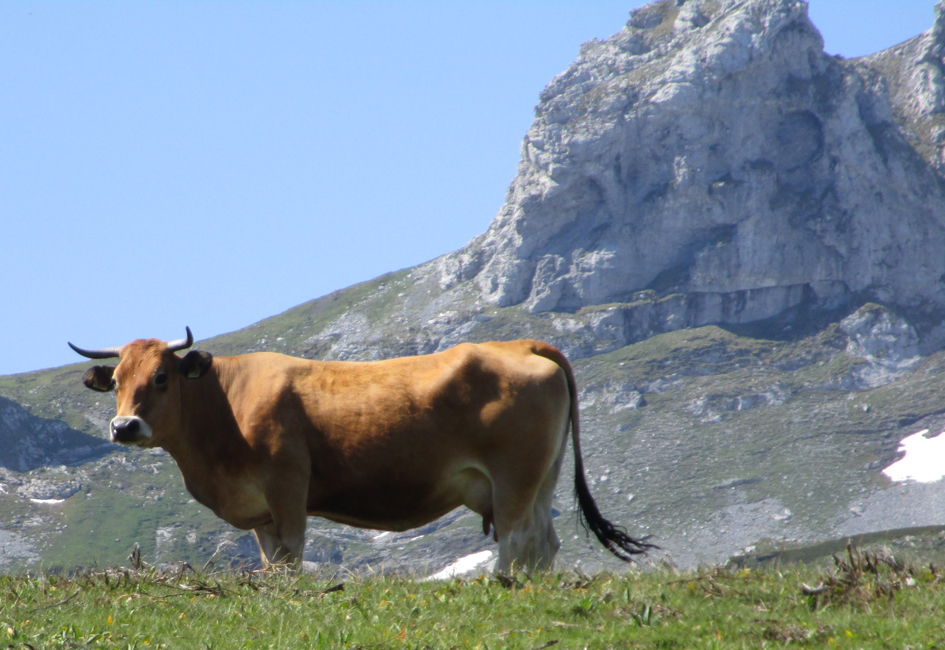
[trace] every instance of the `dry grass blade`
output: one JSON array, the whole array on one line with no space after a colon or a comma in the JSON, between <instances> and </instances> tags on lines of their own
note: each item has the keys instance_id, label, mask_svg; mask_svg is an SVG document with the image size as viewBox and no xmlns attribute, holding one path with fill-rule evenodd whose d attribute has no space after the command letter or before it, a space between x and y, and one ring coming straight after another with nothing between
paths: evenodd
<instances>
[{"instance_id":1,"label":"dry grass blade","mask_svg":"<svg viewBox=\"0 0 945 650\"><path fill-rule=\"evenodd\" d=\"M762 638L783 643L804 643L812 641L827 634L829 630L823 626L818 627L814 629L809 629L797 624L788 624L778 621L771 621L762 632Z\"/></svg>"},{"instance_id":2,"label":"dry grass blade","mask_svg":"<svg viewBox=\"0 0 945 650\"><path fill-rule=\"evenodd\" d=\"M555 639L556 640L551 640L547 642L542 645L534 647L532 650L543 650L547 648L551 647L559 643L559 640Z\"/></svg>"},{"instance_id":3,"label":"dry grass blade","mask_svg":"<svg viewBox=\"0 0 945 650\"><path fill-rule=\"evenodd\" d=\"M40 611L57 608L62 606L66 604L78 596L82 589L77 589L74 593L59 602L34 609L33 611Z\"/></svg>"},{"instance_id":4,"label":"dry grass blade","mask_svg":"<svg viewBox=\"0 0 945 650\"><path fill-rule=\"evenodd\" d=\"M523 583L514 575L496 574L494 578L503 588L519 588L523 586Z\"/></svg>"},{"instance_id":5,"label":"dry grass blade","mask_svg":"<svg viewBox=\"0 0 945 650\"><path fill-rule=\"evenodd\" d=\"M345 591L345 583L340 583L322 590L301 590L295 589L294 591L295 595L305 597L321 597L328 594Z\"/></svg>"},{"instance_id":6,"label":"dry grass blade","mask_svg":"<svg viewBox=\"0 0 945 650\"><path fill-rule=\"evenodd\" d=\"M194 583L174 584L165 582L160 585L164 587L192 593L197 593L208 594L221 597L225 597L227 594L226 590L218 584L211 584L200 581Z\"/></svg>"},{"instance_id":7,"label":"dry grass blade","mask_svg":"<svg viewBox=\"0 0 945 650\"><path fill-rule=\"evenodd\" d=\"M697 584L707 596L716 597L726 597L728 591L740 596L745 596L740 590L730 584L722 584L720 580L730 582L733 575L725 568L721 567L717 567L706 571L700 572L699 575L676 580L668 581L666 585L681 584L687 584L693 589Z\"/></svg>"}]
</instances>

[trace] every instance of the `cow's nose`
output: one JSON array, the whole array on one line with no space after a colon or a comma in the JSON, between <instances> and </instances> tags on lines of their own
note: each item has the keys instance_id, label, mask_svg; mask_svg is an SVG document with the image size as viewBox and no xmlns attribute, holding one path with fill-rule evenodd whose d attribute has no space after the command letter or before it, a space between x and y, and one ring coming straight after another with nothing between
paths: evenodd
<instances>
[{"instance_id":1,"label":"cow's nose","mask_svg":"<svg viewBox=\"0 0 945 650\"><path fill-rule=\"evenodd\" d=\"M110 424L110 429L112 441L125 443L132 442L137 439L141 429L140 424L140 419L136 417L119 416L114 418Z\"/></svg>"}]
</instances>

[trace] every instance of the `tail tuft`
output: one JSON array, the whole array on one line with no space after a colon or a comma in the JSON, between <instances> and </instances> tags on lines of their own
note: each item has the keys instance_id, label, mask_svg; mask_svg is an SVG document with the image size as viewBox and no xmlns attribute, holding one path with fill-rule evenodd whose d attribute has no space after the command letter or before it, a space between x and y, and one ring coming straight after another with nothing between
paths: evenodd
<instances>
[{"instance_id":1,"label":"tail tuft","mask_svg":"<svg viewBox=\"0 0 945 650\"><path fill-rule=\"evenodd\" d=\"M631 537L623 528L615 525L603 517L591 495L583 474L583 467L575 477L575 490L577 495L582 524L586 530L593 533L603 546L620 559L629 562L633 561L633 555L643 554L649 549L658 549L659 547L644 540Z\"/></svg>"}]
</instances>

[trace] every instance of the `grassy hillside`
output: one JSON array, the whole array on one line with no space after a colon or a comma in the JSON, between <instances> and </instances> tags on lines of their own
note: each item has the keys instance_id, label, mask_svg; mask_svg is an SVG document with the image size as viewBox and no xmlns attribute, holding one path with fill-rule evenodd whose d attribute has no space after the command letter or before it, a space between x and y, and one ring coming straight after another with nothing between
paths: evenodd
<instances>
[{"instance_id":1,"label":"grassy hillside","mask_svg":"<svg viewBox=\"0 0 945 650\"><path fill-rule=\"evenodd\" d=\"M945 353L934 354L877 388L864 388L857 379L870 362L847 353L847 337L837 325L842 313L780 336L782 322L732 331L713 326L665 333L606 352L572 357L581 393L585 462L593 492L604 514L636 535L650 535L672 562L684 567L723 562L732 556L775 551L867 532L941 524L945 495L937 488L910 487L892 491L879 470L894 460L899 440L917 430L945 428L939 376L945 371ZM32 547L32 552L0 559L10 569L41 556L46 566L87 566L120 562L137 542L146 560L203 562L227 542L236 542L236 557L253 557L253 540L220 522L186 495L172 458L134 449L122 449L106 458L27 475L10 475L12 481L70 480L82 483L82 490L61 504L37 505L12 488L0 493L1 528ZM614 307L603 306L573 314L529 314L516 306L500 309L470 302L471 318L434 302L422 307L421 296L436 296L435 285L404 270L308 303L239 331L197 343L218 355L264 349L317 358L371 358L428 351L445 342L427 338L444 323L453 323L463 341L531 336L568 344L570 331L582 323L605 322ZM462 555L495 548L479 531L478 518L461 512L426 529L378 541L373 533L310 519L306 559L371 571L423 566L435 571ZM99 435L113 412L113 397L86 390L79 380L88 364L0 378L0 395L24 405L35 415L63 420L76 429ZM623 566L581 535L574 517L569 456L555 500L557 529L564 542L559 566L618 571ZM606 343L608 331L598 328L597 340Z\"/></svg>"}]
</instances>

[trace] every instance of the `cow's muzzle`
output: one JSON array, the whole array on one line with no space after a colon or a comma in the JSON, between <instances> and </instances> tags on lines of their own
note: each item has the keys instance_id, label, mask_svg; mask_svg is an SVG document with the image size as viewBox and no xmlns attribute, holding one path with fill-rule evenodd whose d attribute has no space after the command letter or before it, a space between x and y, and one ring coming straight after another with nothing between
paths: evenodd
<instances>
[{"instance_id":1,"label":"cow's muzzle","mask_svg":"<svg viewBox=\"0 0 945 650\"><path fill-rule=\"evenodd\" d=\"M125 444L130 444L139 443L148 439L151 437L151 430L148 424L140 418L135 416L119 416L112 419L110 425L111 440L114 442Z\"/></svg>"}]
</instances>

